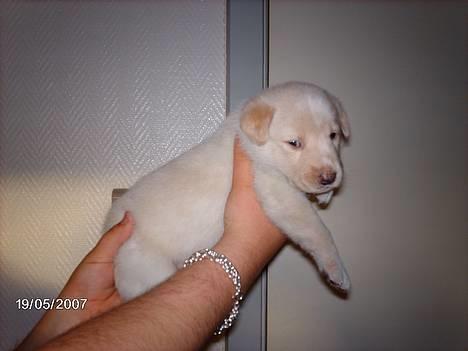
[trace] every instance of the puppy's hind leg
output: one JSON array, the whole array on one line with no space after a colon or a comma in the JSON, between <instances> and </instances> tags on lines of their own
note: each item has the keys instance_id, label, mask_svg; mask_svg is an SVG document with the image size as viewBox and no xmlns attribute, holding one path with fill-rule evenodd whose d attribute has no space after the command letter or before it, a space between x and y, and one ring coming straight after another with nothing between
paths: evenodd
<instances>
[{"instance_id":1,"label":"puppy's hind leg","mask_svg":"<svg viewBox=\"0 0 468 351\"><path fill-rule=\"evenodd\" d=\"M167 279L176 272L177 268L166 256L160 255L156 252L146 253L137 248L134 243L130 241L123 245L115 261L115 281L117 289L122 298L127 301L136 297L144 293Z\"/></svg>"},{"instance_id":2,"label":"puppy's hind leg","mask_svg":"<svg viewBox=\"0 0 468 351\"><path fill-rule=\"evenodd\" d=\"M294 188L282 179L271 175L261 170L256 170L255 175L255 188L260 201L268 217L292 240L313 257L320 271L326 273L329 281L333 286L341 290L346 291L350 290L350 281L342 261L339 255L330 232L321 220L310 202L303 193Z\"/></svg>"}]
</instances>

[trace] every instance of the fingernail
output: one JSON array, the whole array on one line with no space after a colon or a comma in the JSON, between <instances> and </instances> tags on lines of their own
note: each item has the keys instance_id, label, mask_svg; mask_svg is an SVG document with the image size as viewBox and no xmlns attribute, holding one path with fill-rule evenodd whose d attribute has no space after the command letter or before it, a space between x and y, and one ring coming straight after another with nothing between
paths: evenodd
<instances>
[{"instance_id":1,"label":"fingernail","mask_svg":"<svg viewBox=\"0 0 468 351\"><path fill-rule=\"evenodd\" d=\"M129 221L129 216L128 211L126 211L123 218L121 222L121 224L127 224Z\"/></svg>"}]
</instances>

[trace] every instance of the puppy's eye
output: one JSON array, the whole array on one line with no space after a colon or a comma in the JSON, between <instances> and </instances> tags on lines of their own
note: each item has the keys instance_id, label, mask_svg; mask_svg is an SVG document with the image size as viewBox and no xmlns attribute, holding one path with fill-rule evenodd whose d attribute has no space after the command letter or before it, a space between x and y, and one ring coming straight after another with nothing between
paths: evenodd
<instances>
[{"instance_id":1,"label":"puppy's eye","mask_svg":"<svg viewBox=\"0 0 468 351\"><path fill-rule=\"evenodd\" d=\"M300 140L296 139L292 139L292 140L287 141L288 144L295 148L297 148L297 149L302 147L302 144Z\"/></svg>"},{"instance_id":2,"label":"puppy's eye","mask_svg":"<svg viewBox=\"0 0 468 351\"><path fill-rule=\"evenodd\" d=\"M331 140L334 140L336 137L337 133L335 132L331 132L329 136Z\"/></svg>"}]
</instances>

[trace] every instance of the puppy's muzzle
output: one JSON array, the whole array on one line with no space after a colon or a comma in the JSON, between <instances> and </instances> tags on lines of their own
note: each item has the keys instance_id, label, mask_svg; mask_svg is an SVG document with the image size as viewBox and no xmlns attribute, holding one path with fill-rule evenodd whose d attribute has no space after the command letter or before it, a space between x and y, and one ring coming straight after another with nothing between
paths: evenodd
<instances>
[{"instance_id":1,"label":"puppy's muzzle","mask_svg":"<svg viewBox=\"0 0 468 351\"><path fill-rule=\"evenodd\" d=\"M332 184L336 179L336 177L337 173L334 170L328 169L320 172L319 177L319 183L324 186Z\"/></svg>"}]
</instances>

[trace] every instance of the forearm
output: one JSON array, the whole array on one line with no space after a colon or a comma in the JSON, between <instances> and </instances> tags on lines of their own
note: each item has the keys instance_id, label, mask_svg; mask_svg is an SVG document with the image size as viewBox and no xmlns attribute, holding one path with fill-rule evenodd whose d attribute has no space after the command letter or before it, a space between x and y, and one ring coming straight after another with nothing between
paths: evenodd
<instances>
[{"instance_id":1,"label":"forearm","mask_svg":"<svg viewBox=\"0 0 468 351\"><path fill-rule=\"evenodd\" d=\"M208 261L203 261L187 269L181 270L166 282L138 298L78 327L48 345L43 349L52 350L101 350L105 349L120 350L186 350L199 349L216 326L220 317L228 313L233 288L230 280L223 277L223 271L214 264Z\"/></svg>"},{"instance_id":2,"label":"forearm","mask_svg":"<svg viewBox=\"0 0 468 351\"><path fill-rule=\"evenodd\" d=\"M106 349L119 350L197 350L210 338L222 319L226 317L232 307L233 284L221 267L214 263L206 260L179 271L167 281L140 297L76 328L45 347L48 350L68 349L89 351ZM226 236L213 248L219 252L223 253L233 262L241 275L243 291L252 284L256 277L271 258L284 243L284 238L278 233L272 233L273 239L264 245L258 245L259 236L253 235L251 239L234 241L232 237Z\"/></svg>"}]
</instances>

